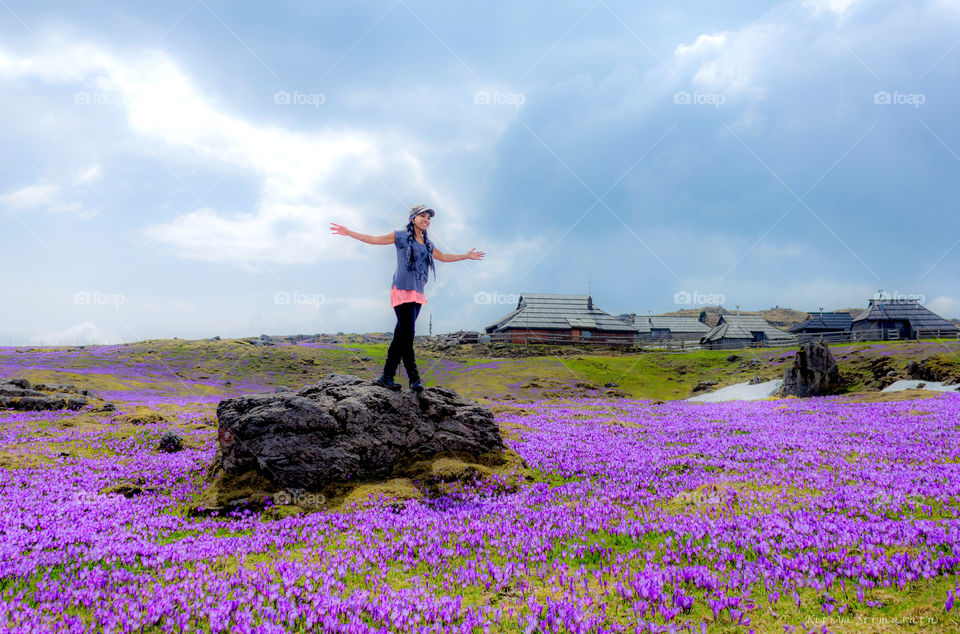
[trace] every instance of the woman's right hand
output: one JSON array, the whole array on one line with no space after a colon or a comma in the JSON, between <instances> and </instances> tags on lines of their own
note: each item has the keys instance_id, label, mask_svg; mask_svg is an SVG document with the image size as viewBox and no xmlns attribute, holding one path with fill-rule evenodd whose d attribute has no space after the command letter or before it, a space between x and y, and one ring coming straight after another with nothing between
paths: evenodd
<instances>
[{"instance_id":1,"label":"woman's right hand","mask_svg":"<svg viewBox=\"0 0 960 634\"><path fill-rule=\"evenodd\" d=\"M331 231L337 235L341 235L350 236L351 231L344 226L331 222Z\"/></svg>"}]
</instances>

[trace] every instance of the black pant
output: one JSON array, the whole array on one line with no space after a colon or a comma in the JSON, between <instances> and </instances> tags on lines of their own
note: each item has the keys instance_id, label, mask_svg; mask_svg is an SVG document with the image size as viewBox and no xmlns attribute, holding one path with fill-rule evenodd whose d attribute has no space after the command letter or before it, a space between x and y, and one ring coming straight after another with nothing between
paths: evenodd
<instances>
[{"instance_id":1,"label":"black pant","mask_svg":"<svg viewBox=\"0 0 960 634\"><path fill-rule=\"evenodd\" d=\"M393 307L397 317L397 324L395 328L393 339L389 347L383 373L385 377L392 378L395 374L401 359L409 381L414 382L420 379L415 360L413 345L415 329L415 323L421 308L421 303L408 302Z\"/></svg>"}]
</instances>

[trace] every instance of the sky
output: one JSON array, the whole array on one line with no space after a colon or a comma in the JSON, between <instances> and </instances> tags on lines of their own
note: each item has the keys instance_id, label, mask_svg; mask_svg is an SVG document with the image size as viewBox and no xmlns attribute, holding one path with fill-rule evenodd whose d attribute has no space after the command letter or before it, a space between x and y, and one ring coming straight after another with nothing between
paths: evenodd
<instances>
[{"instance_id":1,"label":"sky","mask_svg":"<svg viewBox=\"0 0 960 634\"><path fill-rule=\"evenodd\" d=\"M0 0L0 345L117 343L147 339L392 331L396 321L388 297L395 264L394 246L372 246L330 232L331 221L372 236L404 228L410 206L423 202L437 211L428 235L443 253L485 252L484 260L436 264L416 333L482 329L513 310L521 293L589 294L608 313L658 313L708 304L753 311L778 306L808 311L862 307L876 295L916 298L944 317L960 318L960 213L960 120L955 115L960 97L960 0L904 2L829 0L638 3L621 0L498 2L416 1L234 3L214 0L147 2L36 2Z\"/></svg>"}]
</instances>

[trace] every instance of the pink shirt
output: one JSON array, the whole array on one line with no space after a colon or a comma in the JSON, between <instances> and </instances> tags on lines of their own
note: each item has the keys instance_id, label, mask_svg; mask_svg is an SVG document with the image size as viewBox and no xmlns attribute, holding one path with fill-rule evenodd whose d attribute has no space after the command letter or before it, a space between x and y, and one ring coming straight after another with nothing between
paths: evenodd
<instances>
[{"instance_id":1,"label":"pink shirt","mask_svg":"<svg viewBox=\"0 0 960 634\"><path fill-rule=\"evenodd\" d=\"M394 285L391 289L391 293L390 297L392 306L395 307L403 303L414 302L422 304L427 303L427 299L424 294L414 290L399 290Z\"/></svg>"}]
</instances>

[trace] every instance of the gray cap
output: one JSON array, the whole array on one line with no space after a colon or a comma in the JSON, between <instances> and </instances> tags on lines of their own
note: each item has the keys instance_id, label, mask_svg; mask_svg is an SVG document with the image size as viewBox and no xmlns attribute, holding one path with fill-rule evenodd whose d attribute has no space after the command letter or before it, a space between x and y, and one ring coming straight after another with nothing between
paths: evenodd
<instances>
[{"instance_id":1,"label":"gray cap","mask_svg":"<svg viewBox=\"0 0 960 634\"><path fill-rule=\"evenodd\" d=\"M426 212L430 214L431 218L435 216L434 210L422 204L417 204L410 208L409 221L413 221L414 218L421 213Z\"/></svg>"}]
</instances>

